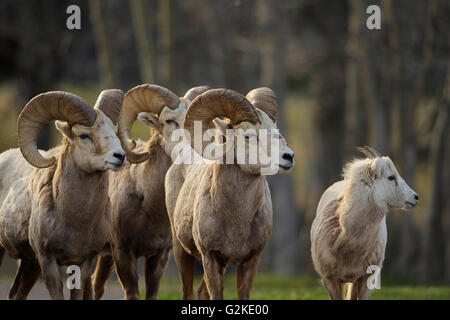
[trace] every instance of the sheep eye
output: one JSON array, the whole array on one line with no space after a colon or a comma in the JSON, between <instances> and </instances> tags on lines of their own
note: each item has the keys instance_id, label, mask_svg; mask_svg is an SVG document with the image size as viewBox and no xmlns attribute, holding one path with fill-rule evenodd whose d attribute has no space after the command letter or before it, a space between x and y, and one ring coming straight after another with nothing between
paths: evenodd
<instances>
[{"instance_id":1,"label":"sheep eye","mask_svg":"<svg viewBox=\"0 0 450 320\"><path fill-rule=\"evenodd\" d=\"M166 124L175 124L176 127L178 127L178 123L174 120L171 119L167 120L166 119Z\"/></svg>"},{"instance_id":2,"label":"sheep eye","mask_svg":"<svg viewBox=\"0 0 450 320\"><path fill-rule=\"evenodd\" d=\"M88 134L82 134L78 137L80 137L80 139L84 140L88 139L92 139L91 138Z\"/></svg>"},{"instance_id":3,"label":"sheep eye","mask_svg":"<svg viewBox=\"0 0 450 320\"><path fill-rule=\"evenodd\" d=\"M255 137L257 138L257 141L259 141L259 137L254 135L245 135L244 137L246 141L249 141L250 138Z\"/></svg>"},{"instance_id":4,"label":"sheep eye","mask_svg":"<svg viewBox=\"0 0 450 320\"><path fill-rule=\"evenodd\" d=\"M391 175L393 176L389 176L388 179L391 181L395 180L396 176L395 178L395 175Z\"/></svg>"}]
</instances>

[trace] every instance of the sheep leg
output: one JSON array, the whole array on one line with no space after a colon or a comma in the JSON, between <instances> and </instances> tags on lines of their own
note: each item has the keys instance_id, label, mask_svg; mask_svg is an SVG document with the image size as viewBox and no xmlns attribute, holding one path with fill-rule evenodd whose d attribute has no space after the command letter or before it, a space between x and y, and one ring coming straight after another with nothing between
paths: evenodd
<instances>
[{"instance_id":1,"label":"sheep leg","mask_svg":"<svg viewBox=\"0 0 450 320\"><path fill-rule=\"evenodd\" d=\"M41 271L38 262L35 260L25 260L21 259L19 263L19 268L15 277L14 282L9 292L9 299L14 300L25 300L34 285L39 277Z\"/></svg>"},{"instance_id":2,"label":"sheep leg","mask_svg":"<svg viewBox=\"0 0 450 320\"><path fill-rule=\"evenodd\" d=\"M93 293L92 282L90 277L87 278L83 292L83 300L93 300Z\"/></svg>"},{"instance_id":3,"label":"sheep leg","mask_svg":"<svg viewBox=\"0 0 450 320\"><path fill-rule=\"evenodd\" d=\"M202 256L202 260L204 272L204 276L207 288L209 293L212 300L223 300L223 276L225 268L219 263L214 255L209 253Z\"/></svg>"},{"instance_id":4,"label":"sheep leg","mask_svg":"<svg viewBox=\"0 0 450 320\"><path fill-rule=\"evenodd\" d=\"M114 260L116 267L116 271L125 293L125 300L139 300L138 277L137 273L137 269L136 258L134 254L130 253L124 251L119 249L114 251Z\"/></svg>"},{"instance_id":5,"label":"sheep leg","mask_svg":"<svg viewBox=\"0 0 450 320\"><path fill-rule=\"evenodd\" d=\"M105 289L105 284L110 275L113 271L114 263L112 255L107 254L99 256L94 274L92 277L93 286L94 288L95 300L100 300L104 293Z\"/></svg>"},{"instance_id":6,"label":"sheep leg","mask_svg":"<svg viewBox=\"0 0 450 320\"><path fill-rule=\"evenodd\" d=\"M199 287L197 292L198 294L198 299L201 300L210 300L210 296L206 286L205 278L203 277L202 281Z\"/></svg>"},{"instance_id":7,"label":"sheep leg","mask_svg":"<svg viewBox=\"0 0 450 320\"><path fill-rule=\"evenodd\" d=\"M146 300L156 300L158 295L160 280L163 274L165 268L167 264L170 250L168 249L164 249L159 251L154 255L146 258L145 263L145 270L146 292Z\"/></svg>"},{"instance_id":8,"label":"sheep leg","mask_svg":"<svg viewBox=\"0 0 450 320\"><path fill-rule=\"evenodd\" d=\"M90 281L90 272L93 262L93 258L89 258L84 261L80 266L80 289L76 289L76 288L70 290L70 300L80 300L84 297L83 296L87 282Z\"/></svg>"},{"instance_id":9,"label":"sheep leg","mask_svg":"<svg viewBox=\"0 0 450 320\"><path fill-rule=\"evenodd\" d=\"M369 300L371 295L373 291L373 289L369 289L367 285L367 277L363 276L365 277L360 278L355 285L357 288L356 292L355 293L355 297L354 299L363 300ZM353 300L353 295L352 294L352 298Z\"/></svg>"},{"instance_id":10,"label":"sheep leg","mask_svg":"<svg viewBox=\"0 0 450 320\"><path fill-rule=\"evenodd\" d=\"M5 250L4 248L0 246L0 266L1 266L5 251Z\"/></svg>"},{"instance_id":11,"label":"sheep leg","mask_svg":"<svg viewBox=\"0 0 450 320\"><path fill-rule=\"evenodd\" d=\"M173 241L173 249L174 257L179 273L180 277L182 281L183 300L194 300L193 282L194 278L194 273L195 257L186 252L178 240L174 236Z\"/></svg>"},{"instance_id":12,"label":"sheep leg","mask_svg":"<svg viewBox=\"0 0 450 320\"><path fill-rule=\"evenodd\" d=\"M358 283L350 283L348 287L348 289L347 294L345 299L348 300L357 300L358 298Z\"/></svg>"},{"instance_id":13,"label":"sheep leg","mask_svg":"<svg viewBox=\"0 0 450 320\"><path fill-rule=\"evenodd\" d=\"M358 279L355 283L350 283L346 298L348 300L359 300L360 298L361 292L365 291L364 290L363 286L367 287L366 281L366 277Z\"/></svg>"},{"instance_id":14,"label":"sheep leg","mask_svg":"<svg viewBox=\"0 0 450 320\"><path fill-rule=\"evenodd\" d=\"M38 258L39 264L42 271L42 275L46 286L51 298L55 300L64 300L63 285L61 279L60 280L59 266L56 260L57 259L53 257L49 258L41 255Z\"/></svg>"},{"instance_id":15,"label":"sheep leg","mask_svg":"<svg viewBox=\"0 0 450 320\"><path fill-rule=\"evenodd\" d=\"M322 281L328 292L331 300L342 300L344 297L344 284L339 281L336 279L323 278Z\"/></svg>"},{"instance_id":16,"label":"sheep leg","mask_svg":"<svg viewBox=\"0 0 450 320\"><path fill-rule=\"evenodd\" d=\"M250 300L250 293L253 282L253 280L258 268L260 257L260 253L259 255L254 256L245 262L239 265L237 271L237 281L238 299L243 300Z\"/></svg>"}]
</instances>

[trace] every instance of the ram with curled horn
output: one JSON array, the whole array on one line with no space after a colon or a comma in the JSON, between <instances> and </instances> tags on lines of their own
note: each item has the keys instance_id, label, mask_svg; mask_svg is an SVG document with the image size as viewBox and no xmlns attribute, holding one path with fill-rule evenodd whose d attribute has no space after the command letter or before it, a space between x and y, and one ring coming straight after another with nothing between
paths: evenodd
<instances>
[{"instance_id":1,"label":"ram with curled horn","mask_svg":"<svg viewBox=\"0 0 450 320\"><path fill-rule=\"evenodd\" d=\"M271 233L272 227L272 208L270 192L266 178L262 171L273 166L282 172L288 172L294 165L294 154L276 128L277 98L270 88L259 88L252 91L245 97L235 91L224 89L210 90L198 96L187 110L184 126L191 136L191 147L206 159L192 164L174 163L167 173L165 182L166 192L166 203L172 229L174 256L182 282L184 299L194 299L193 284L195 258L200 259L203 265L204 276L198 292L199 299L223 299L223 274L228 264L232 263L237 266L238 299L250 299L250 291L262 251ZM276 156L271 156L269 164L258 157L254 163L238 163L238 153L243 151L245 160L252 156L250 145L256 141L256 135L266 135L264 140L271 144L277 145ZM227 136L225 142L207 140L196 144L195 130L196 122L201 124L202 134L215 126L223 135L227 135L227 129L232 129L234 133L233 137ZM232 159L232 163L222 163L215 151L208 154L207 149L222 151L225 158ZM259 154L266 152L265 156L269 157L267 149L258 149ZM244 144L234 143L240 139Z\"/></svg>"},{"instance_id":2,"label":"ram with curled horn","mask_svg":"<svg viewBox=\"0 0 450 320\"><path fill-rule=\"evenodd\" d=\"M19 267L14 283L9 292L9 299L25 299L41 273L51 297L55 299L63 299L63 289L58 268L62 265L78 265L80 269L80 289L71 290L71 299L79 299L83 297L83 288L90 285L89 274L94 257L104 246L111 230L108 192L108 170L120 170L125 160L126 155L117 136L117 117L122 106L123 92L116 89L102 91L94 108L78 96L65 92L49 92L41 94L31 99L21 112L18 122L18 136L19 148L5 151L0 156L0 259L5 251L12 257L20 260ZM38 150L37 141L39 131L50 121L56 121L56 126L63 136L61 145L46 152Z\"/></svg>"},{"instance_id":3,"label":"ram with curled horn","mask_svg":"<svg viewBox=\"0 0 450 320\"><path fill-rule=\"evenodd\" d=\"M184 115L192 100L198 95L207 90L207 86L196 87L189 90L182 99L168 89L157 85L143 84L128 91L125 96L119 122L119 134L129 162L121 171L111 174L109 192L112 204L112 216L113 230L109 243L111 249L100 255L95 272L92 278L95 299L100 299L104 293L106 281L114 267L125 292L125 299L139 299L138 280L136 261L139 257L145 257L146 299L157 299L159 282L164 270L172 245L170 225L167 214L164 195L164 181L166 173L172 162L171 154L174 147L178 142L171 139L174 131L183 127ZM131 128L136 119L151 128L151 138L146 142L133 140L130 134Z\"/></svg>"}]
</instances>

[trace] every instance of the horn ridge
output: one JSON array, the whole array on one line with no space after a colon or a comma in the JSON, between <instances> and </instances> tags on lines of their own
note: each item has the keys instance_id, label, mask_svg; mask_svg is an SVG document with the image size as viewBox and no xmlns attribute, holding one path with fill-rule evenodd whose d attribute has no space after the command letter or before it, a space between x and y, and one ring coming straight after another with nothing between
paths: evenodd
<instances>
[{"instance_id":1,"label":"horn ridge","mask_svg":"<svg viewBox=\"0 0 450 320\"><path fill-rule=\"evenodd\" d=\"M95 104L94 108L100 110L112 120L115 125L118 123L121 109L124 97L123 91L119 89L109 89L101 92Z\"/></svg>"},{"instance_id":2,"label":"horn ridge","mask_svg":"<svg viewBox=\"0 0 450 320\"><path fill-rule=\"evenodd\" d=\"M202 150L197 150L194 141L194 121L202 121L202 135L207 130L214 127L213 121L212 120L217 117L225 117L230 119L230 125L233 126L245 121L255 124L259 122L259 118L253 105L242 95L237 92L230 89L222 89L211 89L199 95L193 100L186 113L184 124L184 128L189 131L191 138L191 145L198 154L203 154L203 150L206 146L206 142L203 140Z\"/></svg>"},{"instance_id":3,"label":"horn ridge","mask_svg":"<svg viewBox=\"0 0 450 320\"><path fill-rule=\"evenodd\" d=\"M148 112L159 115L162 109L166 106L174 110L179 104L180 100L178 96L168 89L158 85L146 84L141 84L129 90L125 95L122 108L120 112L119 123L119 136L123 148L127 154L128 161L132 163L139 163L145 161L149 156L148 152L142 153L138 153L131 151L136 147L136 142L131 137L131 129L137 117L140 112Z\"/></svg>"},{"instance_id":4,"label":"horn ridge","mask_svg":"<svg viewBox=\"0 0 450 320\"><path fill-rule=\"evenodd\" d=\"M374 158L381 157L381 155L374 149L368 146L364 145L363 147L356 147L356 149L365 155L369 158Z\"/></svg>"},{"instance_id":5,"label":"horn ridge","mask_svg":"<svg viewBox=\"0 0 450 320\"><path fill-rule=\"evenodd\" d=\"M49 159L41 155L37 147L37 141L40 130L49 122L55 120L59 120L67 122L71 125L80 124L87 126L92 126L96 119L97 114L93 109L85 100L80 97L70 93L61 91L50 91L52 92L41 93L30 100L25 106L19 116L17 127L18 142L20 150L25 159L32 165L38 168L45 168L50 166L57 160L53 157Z\"/></svg>"},{"instance_id":6,"label":"horn ridge","mask_svg":"<svg viewBox=\"0 0 450 320\"><path fill-rule=\"evenodd\" d=\"M273 90L267 87L262 87L251 90L245 97L253 104L255 108L259 109L264 112L275 122L277 118L278 112L278 100Z\"/></svg>"}]
</instances>

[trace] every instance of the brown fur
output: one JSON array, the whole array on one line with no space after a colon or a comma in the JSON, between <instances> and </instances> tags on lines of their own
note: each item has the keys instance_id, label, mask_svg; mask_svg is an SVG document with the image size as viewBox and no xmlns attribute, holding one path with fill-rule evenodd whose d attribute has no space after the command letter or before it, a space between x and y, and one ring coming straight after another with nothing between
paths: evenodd
<instances>
[{"instance_id":1,"label":"brown fur","mask_svg":"<svg viewBox=\"0 0 450 320\"><path fill-rule=\"evenodd\" d=\"M99 172L91 174L87 173L76 166L72 157L72 148L65 137L61 146L50 150L48 154L57 157L57 164L45 169L34 169L26 191L30 204L29 210L21 212L19 237L15 236L15 228L10 228L15 221L5 211L9 209L7 205L23 196L10 193L5 200L5 204L2 208L2 244L6 238L10 240L6 246L10 254L15 258L22 259L10 295L10 299L21 299L26 298L40 272L31 274L29 266L42 267L43 276L52 298L62 298L62 284L59 279L59 275L51 272L57 270L58 265L76 264L83 266L84 280L94 257L103 247L111 228L107 207L109 203L106 191L108 184L107 173ZM72 298L77 298L82 290L71 290ZM20 212L12 212L16 215Z\"/></svg>"},{"instance_id":2,"label":"brown fur","mask_svg":"<svg viewBox=\"0 0 450 320\"><path fill-rule=\"evenodd\" d=\"M146 262L145 272L146 282L146 299L156 299L159 287L159 282L168 259L168 255L172 246L170 227L165 204L164 191L164 182L165 174L172 162L170 158L163 149L163 138L159 132L152 128L152 137L145 146L141 142L135 151L147 151L150 155L149 159L141 164L128 164L121 170L110 175L110 188L109 192L112 204L113 230L110 242L112 249L112 253L104 253L100 259L93 277L93 284L96 299L100 299L103 294L106 280L112 271L110 256L112 254L118 275L124 289L126 299L139 299L138 278L136 267L136 259L144 255Z\"/></svg>"},{"instance_id":3,"label":"brown fur","mask_svg":"<svg viewBox=\"0 0 450 320\"><path fill-rule=\"evenodd\" d=\"M10 299L25 299L41 272L52 299L63 299L63 285L60 279L59 269L60 265L79 265L81 289L71 289L71 299L81 299L84 286L88 283L90 270L94 258L104 247L112 228L108 192L108 177L103 158L107 156L106 152L124 152L118 146L118 139L112 140L114 128L101 112L97 111L97 119L94 126L74 129L64 125L57 126L65 136L60 146L45 152L46 156L56 157L56 163L45 169L34 168L24 160L18 149L7 151L0 155L0 178L7 187L0 189L0 245L7 250L10 256L21 260L17 274L9 294ZM91 133L93 142L100 144L110 141L109 149L102 155L93 156L92 150L84 143L84 148L76 136L74 130L80 130Z\"/></svg>"},{"instance_id":4,"label":"brown fur","mask_svg":"<svg viewBox=\"0 0 450 320\"><path fill-rule=\"evenodd\" d=\"M279 159L272 159L267 165L259 162L252 164L221 164L216 161L202 159L189 165L181 164L177 161L172 165L167 173L165 182L166 192L166 203L172 230L174 253L183 288L183 299L194 299L193 284L195 258L202 260L204 272L203 280L198 291L198 299L223 299L223 275L227 266L231 261L237 268L237 286L239 299L249 299L252 283L258 267L261 254L272 231L272 206L270 192L266 178L260 173L269 166L279 168L273 174L279 171L286 173L294 166L293 153L282 136L269 134L269 143L276 139L279 144ZM244 121L232 127L237 131L251 129L276 129L276 123L264 112L258 109L254 109L259 121L256 125ZM232 124L216 118L212 122L222 134L226 135L225 129ZM245 155L248 159L250 151L247 144ZM236 161L236 144L230 144L234 149L234 156ZM290 160L283 159L286 154L290 154Z\"/></svg>"},{"instance_id":5,"label":"brown fur","mask_svg":"<svg viewBox=\"0 0 450 320\"><path fill-rule=\"evenodd\" d=\"M249 299L252 282L258 266L261 253L271 233L272 225L272 207L268 185L265 176L246 173L237 165L222 165L215 163L208 164L195 164L190 166L174 165L170 168L166 178L166 198L174 239L174 255L179 269L183 284L183 299L194 299L192 284L194 257L202 260L205 274L202 284L199 289L199 298L223 299L223 274L229 262L236 264L238 271L238 299Z\"/></svg>"}]
</instances>

